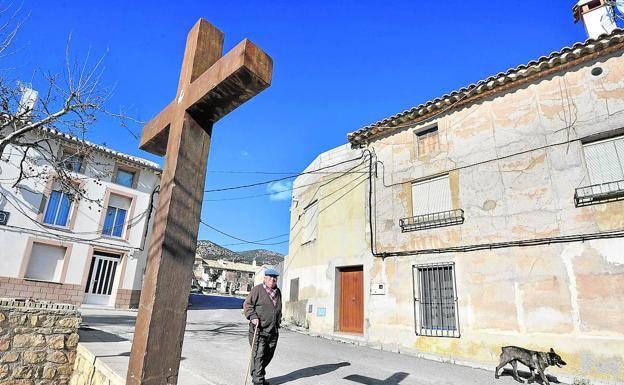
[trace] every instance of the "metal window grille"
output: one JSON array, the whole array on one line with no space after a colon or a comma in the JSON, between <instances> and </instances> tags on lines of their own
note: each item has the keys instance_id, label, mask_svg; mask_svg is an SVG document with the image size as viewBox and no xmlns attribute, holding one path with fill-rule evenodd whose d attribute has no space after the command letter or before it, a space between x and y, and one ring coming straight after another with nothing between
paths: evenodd
<instances>
[{"instance_id":1,"label":"metal window grille","mask_svg":"<svg viewBox=\"0 0 624 385\"><path fill-rule=\"evenodd\" d=\"M413 217L399 219L399 222L402 232L407 232L427 229L462 224L464 221L464 213L463 209L455 209L457 210L452 210L415 216Z\"/></svg>"},{"instance_id":2,"label":"metal window grille","mask_svg":"<svg viewBox=\"0 0 624 385\"><path fill-rule=\"evenodd\" d=\"M600 184L577 188L574 197L576 207L586 206L594 204L620 200L624 200L624 180L609 182Z\"/></svg>"},{"instance_id":3,"label":"metal window grille","mask_svg":"<svg viewBox=\"0 0 624 385\"><path fill-rule=\"evenodd\" d=\"M414 279L414 307L416 323L416 335L451 337L460 337L460 332L457 311L457 300L454 267L453 263L441 264L418 265L413 267Z\"/></svg>"},{"instance_id":4,"label":"metal window grille","mask_svg":"<svg viewBox=\"0 0 624 385\"><path fill-rule=\"evenodd\" d=\"M291 302L295 302L299 300L298 298L299 290L299 278L294 278L296 279L291 279L290 284L290 294L289 299Z\"/></svg>"}]
</instances>

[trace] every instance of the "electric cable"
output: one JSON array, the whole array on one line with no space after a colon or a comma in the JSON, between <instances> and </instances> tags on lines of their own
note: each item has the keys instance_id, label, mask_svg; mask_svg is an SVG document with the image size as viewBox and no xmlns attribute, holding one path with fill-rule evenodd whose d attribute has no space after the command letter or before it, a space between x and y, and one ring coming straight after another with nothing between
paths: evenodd
<instances>
[{"instance_id":1,"label":"electric cable","mask_svg":"<svg viewBox=\"0 0 624 385\"><path fill-rule=\"evenodd\" d=\"M322 180L318 180L320 181L300 185L291 187L286 189L278 190L272 192L245 196L229 198L211 199L203 199L204 202L228 201L250 199L278 194L283 192L292 191L298 189L324 183L326 182ZM364 164L364 161L346 171L340 172L335 172L340 174L332 180L336 179L342 176L349 174L358 174L363 172L356 169Z\"/></svg>"},{"instance_id":2,"label":"electric cable","mask_svg":"<svg viewBox=\"0 0 624 385\"><path fill-rule=\"evenodd\" d=\"M364 151L359 157L339 162L310 171L306 171L296 174L280 178L259 182L243 185L233 186L221 188L205 190L204 192L207 193L226 191L245 188L254 187L271 183L285 180L295 178L299 176L309 174L313 174L321 170L322 170L338 166L347 163L362 159L364 155Z\"/></svg>"}]
</instances>

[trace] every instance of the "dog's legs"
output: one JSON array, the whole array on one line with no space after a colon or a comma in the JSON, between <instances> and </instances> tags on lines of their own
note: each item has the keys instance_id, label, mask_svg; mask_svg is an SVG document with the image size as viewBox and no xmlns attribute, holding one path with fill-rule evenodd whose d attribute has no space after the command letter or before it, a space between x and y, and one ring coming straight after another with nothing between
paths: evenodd
<instances>
[{"instance_id":1,"label":"dog's legs","mask_svg":"<svg viewBox=\"0 0 624 385\"><path fill-rule=\"evenodd\" d=\"M550 385L549 381L548 381L547 377L544 372L544 369L542 368L538 368L539 373L544 385Z\"/></svg>"},{"instance_id":2,"label":"dog's legs","mask_svg":"<svg viewBox=\"0 0 624 385\"><path fill-rule=\"evenodd\" d=\"M501 354L501 360L498 366L496 367L495 372L495 378L497 379L499 378L499 374L498 373L504 366L510 362L510 360L506 360L503 358L503 354Z\"/></svg>"},{"instance_id":3,"label":"dog's legs","mask_svg":"<svg viewBox=\"0 0 624 385\"><path fill-rule=\"evenodd\" d=\"M530 383L534 381L535 379L535 374L536 374L533 368L529 367L531 376L528 378L527 383Z\"/></svg>"},{"instance_id":4,"label":"dog's legs","mask_svg":"<svg viewBox=\"0 0 624 385\"><path fill-rule=\"evenodd\" d=\"M519 377L517 370L517 361L512 359L511 364L513 368L513 372L515 376L515 378L518 382L523 383L525 382Z\"/></svg>"}]
</instances>

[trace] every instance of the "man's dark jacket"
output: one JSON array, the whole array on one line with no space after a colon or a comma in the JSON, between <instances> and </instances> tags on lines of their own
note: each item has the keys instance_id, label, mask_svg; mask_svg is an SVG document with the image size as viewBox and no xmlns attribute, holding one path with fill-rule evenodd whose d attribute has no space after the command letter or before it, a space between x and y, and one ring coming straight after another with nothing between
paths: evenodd
<instances>
[{"instance_id":1,"label":"man's dark jacket","mask_svg":"<svg viewBox=\"0 0 624 385\"><path fill-rule=\"evenodd\" d=\"M271 333L276 333L280 325L282 313L281 292L277 286L275 289L277 302L275 306L274 304L262 283L252 288L243 304L244 314L247 319L251 320L256 319L260 319L259 327L259 331L264 334Z\"/></svg>"}]
</instances>

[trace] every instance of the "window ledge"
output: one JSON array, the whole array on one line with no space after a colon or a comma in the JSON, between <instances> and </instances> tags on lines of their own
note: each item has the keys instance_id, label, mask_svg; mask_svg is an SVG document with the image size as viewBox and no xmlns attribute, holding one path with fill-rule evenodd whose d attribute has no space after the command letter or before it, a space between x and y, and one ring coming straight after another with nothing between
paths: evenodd
<instances>
[{"instance_id":1,"label":"window ledge","mask_svg":"<svg viewBox=\"0 0 624 385\"><path fill-rule=\"evenodd\" d=\"M460 333L458 329L438 328L439 329L431 328L420 328L420 331L416 333L419 336L427 337L450 338L460 338Z\"/></svg>"},{"instance_id":2,"label":"window ledge","mask_svg":"<svg viewBox=\"0 0 624 385\"><path fill-rule=\"evenodd\" d=\"M122 237L113 236L105 234L100 234L101 238L117 241L129 245L130 243L128 240Z\"/></svg>"},{"instance_id":3,"label":"window ledge","mask_svg":"<svg viewBox=\"0 0 624 385\"><path fill-rule=\"evenodd\" d=\"M464 223L464 213L463 209L457 209L442 212L426 214L400 219L399 222L402 232L408 232L455 225L462 224Z\"/></svg>"},{"instance_id":4,"label":"window ledge","mask_svg":"<svg viewBox=\"0 0 624 385\"><path fill-rule=\"evenodd\" d=\"M70 228L65 226L56 225L42 222L40 223L47 228L59 231L68 233L72 233L74 231Z\"/></svg>"},{"instance_id":5,"label":"window ledge","mask_svg":"<svg viewBox=\"0 0 624 385\"><path fill-rule=\"evenodd\" d=\"M301 246L304 246L312 244L316 239L315 237L314 239L307 241L303 243L301 243Z\"/></svg>"},{"instance_id":6,"label":"window ledge","mask_svg":"<svg viewBox=\"0 0 624 385\"><path fill-rule=\"evenodd\" d=\"M624 180L617 181L576 188L574 196L575 206L579 207L615 201L624 200Z\"/></svg>"},{"instance_id":7,"label":"window ledge","mask_svg":"<svg viewBox=\"0 0 624 385\"><path fill-rule=\"evenodd\" d=\"M44 283L48 283L57 285L61 285L65 284L63 282L47 280L37 279L25 277L23 279L26 281L37 282Z\"/></svg>"}]
</instances>

